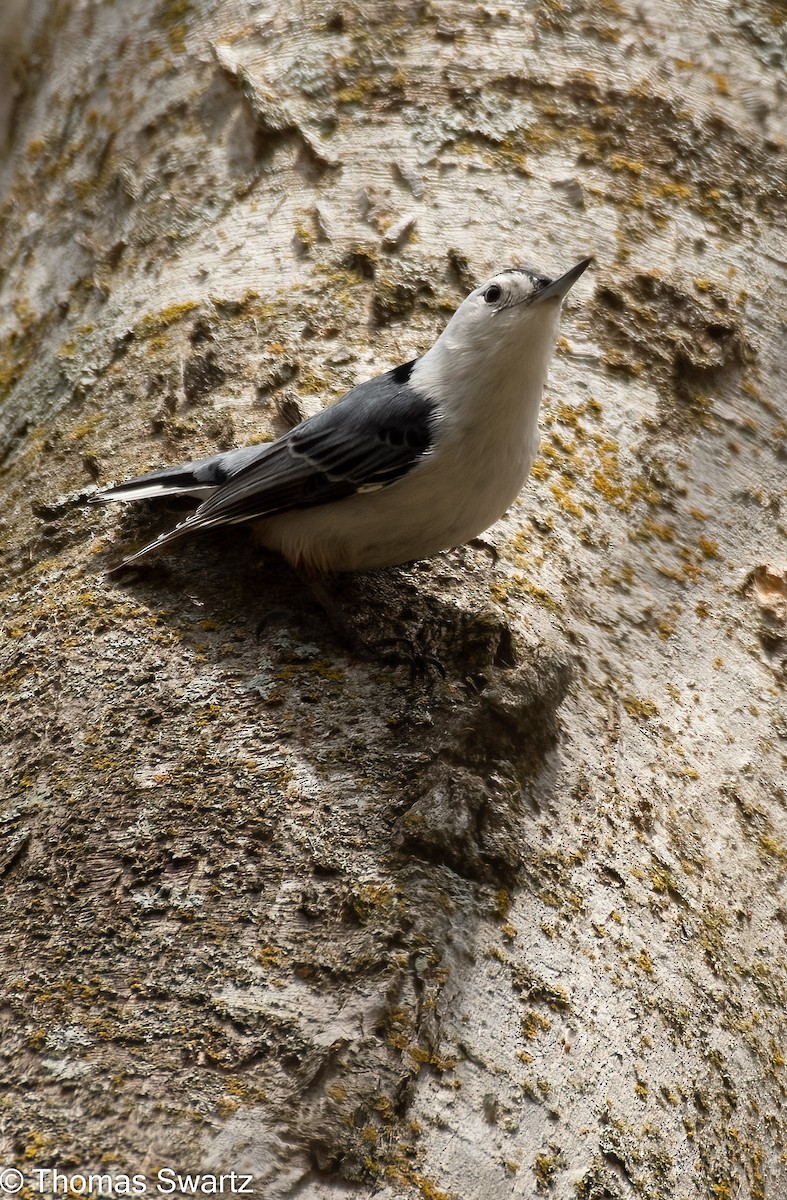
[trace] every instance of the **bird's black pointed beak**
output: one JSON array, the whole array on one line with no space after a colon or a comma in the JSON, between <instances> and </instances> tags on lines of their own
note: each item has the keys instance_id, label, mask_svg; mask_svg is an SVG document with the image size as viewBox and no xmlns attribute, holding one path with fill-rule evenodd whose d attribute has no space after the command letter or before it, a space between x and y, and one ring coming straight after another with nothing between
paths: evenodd
<instances>
[{"instance_id":1,"label":"bird's black pointed beak","mask_svg":"<svg viewBox=\"0 0 787 1200\"><path fill-rule=\"evenodd\" d=\"M548 299L555 299L562 300L593 260L592 257L588 257L569 270L562 276L548 284L534 296L533 301L539 303Z\"/></svg>"}]
</instances>

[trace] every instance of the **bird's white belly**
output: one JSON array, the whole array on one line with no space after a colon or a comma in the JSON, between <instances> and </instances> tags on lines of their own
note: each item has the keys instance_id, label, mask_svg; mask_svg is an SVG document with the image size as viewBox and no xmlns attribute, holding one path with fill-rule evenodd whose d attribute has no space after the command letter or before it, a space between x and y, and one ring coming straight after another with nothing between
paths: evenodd
<instances>
[{"instance_id":1,"label":"bird's white belly","mask_svg":"<svg viewBox=\"0 0 787 1200\"><path fill-rule=\"evenodd\" d=\"M257 522L257 533L263 545L282 554L292 564L316 571L346 571L375 569L433 556L442 551L464 543L483 532L502 515L519 493L538 450L538 437L523 438L520 429L518 438L512 440L501 455L499 440L494 447L485 445L484 438L468 439L465 433L457 440L455 454L443 447L439 463L428 457L400 481L378 491L361 493L337 502L318 507L288 512Z\"/></svg>"}]
</instances>

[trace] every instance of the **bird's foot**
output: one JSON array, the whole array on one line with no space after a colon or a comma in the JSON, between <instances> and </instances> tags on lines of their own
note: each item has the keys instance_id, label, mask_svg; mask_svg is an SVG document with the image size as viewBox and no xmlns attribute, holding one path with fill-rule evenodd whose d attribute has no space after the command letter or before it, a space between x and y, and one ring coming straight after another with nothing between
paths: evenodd
<instances>
[{"instance_id":1,"label":"bird's foot","mask_svg":"<svg viewBox=\"0 0 787 1200\"><path fill-rule=\"evenodd\" d=\"M430 651L425 644L425 633L422 627L417 630L415 638L397 637L389 637L367 644L368 650L373 652L380 660L393 665L409 665L411 684L417 680L445 679L447 674L445 666L439 657Z\"/></svg>"}]
</instances>

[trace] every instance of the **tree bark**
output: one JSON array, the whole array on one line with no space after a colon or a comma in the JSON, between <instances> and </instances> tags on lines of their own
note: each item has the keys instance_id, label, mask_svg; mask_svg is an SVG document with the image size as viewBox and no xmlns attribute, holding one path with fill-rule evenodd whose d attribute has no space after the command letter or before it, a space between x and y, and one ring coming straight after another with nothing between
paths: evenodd
<instances>
[{"instance_id":1,"label":"tree bark","mask_svg":"<svg viewBox=\"0 0 787 1200\"><path fill-rule=\"evenodd\" d=\"M621 2L285 4L264 0L165 0L157 5L42 2L9 8L3 43L0 442L3 466L2 1041L0 1164L22 1171L29 1195L64 1191L53 1174L140 1176L148 1193L187 1194L165 1171L226 1177L219 1190L236 1193L247 1173L259 1197L533 1197L768 1200L784 1195L787 809L784 325L784 12L773 3ZM332 592L370 652L349 652L299 581L240 530L192 541L128 577L107 571L173 513L89 509L84 501L102 483L274 434L370 375L425 350L472 283L516 260L561 272L590 252L597 266L572 293L544 405L542 453L519 503L479 543L409 568L336 580Z\"/></svg>"}]
</instances>

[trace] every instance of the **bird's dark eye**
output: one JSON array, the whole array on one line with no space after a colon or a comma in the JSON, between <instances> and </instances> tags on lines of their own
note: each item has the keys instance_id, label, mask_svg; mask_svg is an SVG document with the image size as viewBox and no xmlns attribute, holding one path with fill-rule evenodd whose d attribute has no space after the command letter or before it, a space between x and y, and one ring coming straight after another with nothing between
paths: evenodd
<instances>
[{"instance_id":1,"label":"bird's dark eye","mask_svg":"<svg viewBox=\"0 0 787 1200\"><path fill-rule=\"evenodd\" d=\"M484 294L484 298L487 304L494 304L498 302L502 295L502 290L500 286L496 284L491 284L486 290Z\"/></svg>"}]
</instances>

